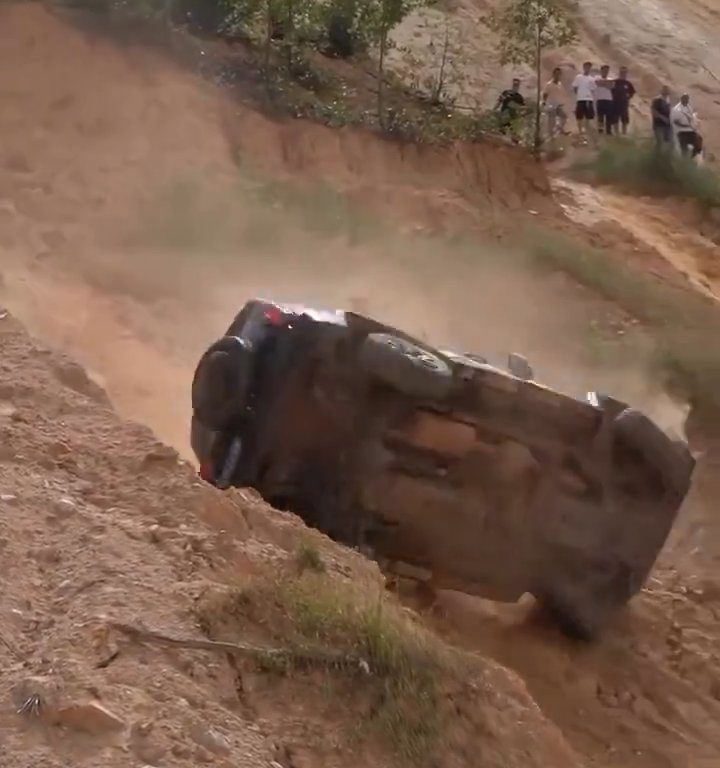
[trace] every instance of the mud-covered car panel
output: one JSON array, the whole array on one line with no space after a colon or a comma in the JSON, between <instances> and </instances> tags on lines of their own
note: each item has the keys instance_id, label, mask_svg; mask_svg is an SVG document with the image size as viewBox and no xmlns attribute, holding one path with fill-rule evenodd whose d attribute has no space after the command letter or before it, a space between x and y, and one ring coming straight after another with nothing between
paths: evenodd
<instances>
[{"instance_id":1,"label":"mud-covered car panel","mask_svg":"<svg viewBox=\"0 0 720 768\"><path fill-rule=\"evenodd\" d=\"M525 592L533 593L554 612L565 627L589 636L641 587L665 541L688 486L694 463L686 447L673 444L650 420L615 400L598 397L592 402L573 399L533 381L526 360L514 361L520 377L488 364L480 356L435 350L405 333L355 313L325 312L255 300L245 306L227 330L253 350L252 372L243 414L215 436L212 450L221 455L224 446L243 444L237 463L229 474L231 484L253 486L270 502L289 509L338 540L370 552L390 570L421 572L434 587L455 589L499 600L515 600ZM217 474L224 458L199 456L207 480ZM196 433L203 414L195 411L194 446L204 445Z\"/></svg>"}]
</instances>

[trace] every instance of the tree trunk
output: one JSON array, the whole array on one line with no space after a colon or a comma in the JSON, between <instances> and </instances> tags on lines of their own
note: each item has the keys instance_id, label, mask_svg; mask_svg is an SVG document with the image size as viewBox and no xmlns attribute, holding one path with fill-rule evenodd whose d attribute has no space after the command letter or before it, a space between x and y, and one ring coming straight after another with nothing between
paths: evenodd
<instances>
[{"instance_id":1,"label":"tree trunk","mask_svg":"<svg viewBox=\"0 0 720 768\"><path fill-rule=\"evenodd\" d=\"M263 64L265 82L268 94L270 94L270 63L273 25L272 10L272 4L271 0L266 0L266 31L264 53L264 66Z\"/></svg>"},{"instance_id":2,"label":"tree trunk","mask_svg":"<svg viewBox=\"0 0 720 768\"><path fill-rule=\"evenodd\" d=\"M446 20L445 36L442 55L441 64L435 91L432 98L433 104L440 104L444 88L445 70L448 56L449 42L449 22Z\"/></svg>"},{"instance_id":3,"label":"tree trunk","mask_svg":"<svg viewBox=\"0 0 720 768\"><path fill-rule=\"evenodd\" d=\"M535 63L536 69L536 93L535 116L533 152L538 160L540 158L540 154L542 142L541 137L541 119L542 71L542 26L539 21L537 25L536 46L536 59Z\"/></svg>"},{"instance_id":4,"label":"tree trunk","mask_svg":"<svg viewBox=\"0 0 720 768\"><path fill-rule=\"evenodd\" d=\"M387 26L384 25L381 32L380 41L378 67L378 84L377 103L378 119L381 128L385 129L384 98L384 64L387 42Z\"/></svg>"},{"instance_id":5,"label":"tree trunk","mask_svg":"<svg viewBox=\"0 0 720 768\"><path fill-rule=\"evenodd\" d=\"M286 64L288 73L292 72L293 56L293 47L295 31L294 24L294 9L292 0L287 0L287 11L286 28L284 33L286 54Z\"/></svg>"}]
</instances>

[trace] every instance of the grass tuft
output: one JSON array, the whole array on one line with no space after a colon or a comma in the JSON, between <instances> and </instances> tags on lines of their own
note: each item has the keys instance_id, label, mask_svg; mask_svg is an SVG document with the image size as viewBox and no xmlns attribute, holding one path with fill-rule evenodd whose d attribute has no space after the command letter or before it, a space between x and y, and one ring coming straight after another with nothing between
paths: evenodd
<instances>
[{"instance_id":1,"label":"grass tuft","mask_svg":"<svg viewBox=\"0 0 720 768\"><path fill-rule=\"evenodd\" d=\"M302 669L302 663L293 664L293 648L299 661L307 649L346 654L348 658L365 660L369 674L360 675L353 685L355 693L362 685L372 702L369 716L364 718L361 729L374 729L392 750L412 764L422 763L432 754L442 735L446 714L440 693L441 679L452 673L458 679L465 680L468 675L459 673L462 657L413 622L380 592L375 600L346 584L336 582L326 575L308 570L295 578L283 577L271 582L264 580L201 606L199 616L201 627L212 636L252 625L272 629L275 641L290 649L288 666L274 668L262 667L266 672L283 674Z\"/></svg>"},{"instance_id":2,"label":"grass tuft","mask_svg":"<svg viewBox=\"0 0 720 768\"><path fill-rule=\"evenodd\" d=\"M297 564L299 572L312 571L316 573L326 573L326 566L318 549L312 543L305 541L299 546L297 554Z\"/></svg>"},{"instance_id":3,"label":"grass tuft","mask_svg":"<svg viewBox=\"0 0 720 768\"><path fill-rule=\"evenodd\" d=\"M720 177L712 169L695 163L673 152L659 151L653 141L637 141L623 138L606 142L591 160L580 165L580 169L590 172L597 182L616 185L637 193L658 196L679 196L689 198L708 208L720 206Z\"/></svg>"},{"instance_id":4,"label":"grass tuft","mask_svg":"<svg viewBox=\"0 0 720 768\"><path fill-rule=\"evenodd\" d=\"M605 298L617 304L644 323L655 340L655 348L651 362L660 377L671 390L684 397L693 405L720 414L720 347L716 341L720 333L720 315L714 303L689 289L675 286L653 276L633 270L603 251L584 246L567 237L534 233L531 257L536 267L561 271Z\"/></svg>"}]
</instances>

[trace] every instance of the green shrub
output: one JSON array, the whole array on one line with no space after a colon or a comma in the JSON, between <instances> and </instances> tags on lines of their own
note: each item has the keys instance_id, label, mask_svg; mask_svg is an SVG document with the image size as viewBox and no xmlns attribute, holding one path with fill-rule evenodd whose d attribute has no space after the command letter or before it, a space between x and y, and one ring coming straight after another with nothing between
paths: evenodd
<instances>
[{"instance_id":1,"label":"green shrub","mask_svg":"<svg viewBox=\"0 0 720 768\"><path fill-rule=\"evenodd\" d=\"M694 199L705 207L720 206L720 177L708 167L699 165L674 152L659 150L652 141L636 141L628 139L615 139L604 144L592 160L580 165L581 169L590 172L598 182L618 185L638 193L662 196L677 195Z\"/></svg>"},{"instance_id":2,"label":"green shrub","mask_svg":"<svg viewBox=\"0 0 720 768\"><path fill-rule=\"evenodd\" d=\"M365 670L353 683L354 688L361 688L375 700L371 715L361 724L361 729L373 729L382 736L390 748L411 765L424 765L444 735L449 712L444 705L442 682L447 679L464 680L474 677L478 670L472 658L451 650L431 634L407 618L397 606L386 600L383 594L371 595L309 568L296 578L281 577L275 581L261 580L241 590L208 599L200 606L198 616L201 627L213 638L220 632L226 637L235 625L245 633L251 625L270 628L276 643L281 642L288 652L286 664L261 666L265 672L289 675L301 670L308 649L364 660Z\"/></svg>"}]
</instances>

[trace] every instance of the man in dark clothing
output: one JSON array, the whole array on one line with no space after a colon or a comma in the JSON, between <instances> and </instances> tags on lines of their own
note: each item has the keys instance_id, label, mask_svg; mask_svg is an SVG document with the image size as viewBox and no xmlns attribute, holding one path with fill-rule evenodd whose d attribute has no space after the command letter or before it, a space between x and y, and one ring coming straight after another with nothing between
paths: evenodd
<instances>
[{"instance_id":1,"label":"man in dark clothing","mask_svg":"<svg viewBox=\"0 0 720 768\"><path fill-rule=\"evenodd\" d=\"M663 86L660 95L655 98L651 103L652 124L656 145L661 148L671 148L673 141L673 133L671 120L670 91L669 86Z\"/></svg>"},{"instance_id":2,"label":"man in dark clothing","mask_svg":"<svg viewBox=\"0 0 720 768\"><path fill-rule=\"evenodd\" d=\"M600 72L600 77L595 79L595 102L598 124L598 132L601 134L611 135L615 121L614 102L612 90L615 81L609 77L610 67L607 65L602 65Z\"/></svg>"},{"instance_id":3,"label":"man in dark clothing","mask_svg":"<svg viewBox=\"0 0 720 768\"><path fill-rule=\"evenodd\" d=\"M514 78L512 82L512 87L503 91L498 98L498 109L502 112L514 111L518 107L522 107L526 104L524 98L519 91L520 85L520 79Z\"/></svg>"},{"instance_id":4,"label":"man in dark clothing","mask_svg":"<svg viewBox=\"0 0 720 768\"><path fill-rule=\"evenodd\" d=\"M500 131L506 134L510 129L515 135L515 130L518 118L525 106L525 100L523 96L519 91L520 87L520 79L514 78L512 82L512 87L503 91L500 95L495 109L499 112L499 117ZM518 142L517 137L513 134L513 141Z\"/></svg>"},{"instance_id":5,"label":"man in dark clothing","mask_svg":"<svg viewBox=\"0 0 720 768\"><path fill-rule=\"evenodd\" d=\"M628 78L628 67L622 66L612 88L612 93L614 105L614 116L616 127L618 123L621 125L621 131L623 135L627 134L627 130L629 123L629 105L636 92L636 90L632 83Z\"/></svg>"}]
</instances>

